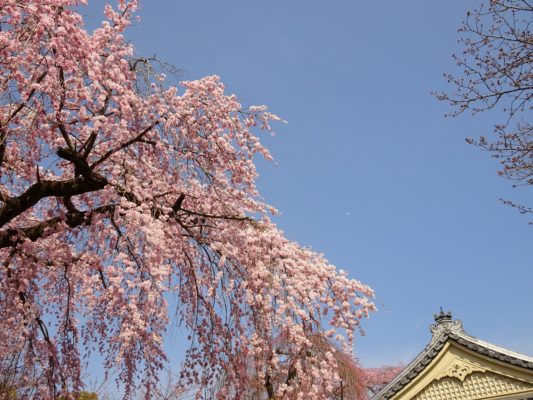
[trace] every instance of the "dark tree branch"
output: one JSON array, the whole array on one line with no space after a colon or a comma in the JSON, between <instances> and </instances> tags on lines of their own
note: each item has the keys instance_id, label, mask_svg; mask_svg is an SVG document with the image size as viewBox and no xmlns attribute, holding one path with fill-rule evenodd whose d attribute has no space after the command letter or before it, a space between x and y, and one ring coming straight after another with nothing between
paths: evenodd
<instances>
[{"instance_id":1,"label":"dark tree branch","mask_svg":"<svg viewBox=\"0 0 533 400\"><path fill-rule=\"evenodd\" d=\"M65 181L49 181L45 180L35 183L22 194L15 198L8 198L2 208L0 208L0 228L7 223L33 206L43 198L55 196L58 197L72 196L95 191L103 189L107 184L107 180L103 177L95 174L91 179L81 176Z\"/></svg>"},{"instance_id":2,"label":"dark tree branch","mask_svg":"<svg viewBox=\"0 0 533 400\"><path fill-rule=\"evenodd\" d=\"M104 214L108 215L114 211L115 207L114 205L106 205L87 211L78 211L70 212L64 217L55 217L39 223L35 225L19 229L9 229L0 231L0 248L5 248L14 246L19 241L23 239L28 239L32 241L35 241L43 236L47 230L52 230L58 225L64 221L69 227L74 228L83 225L91 225L91 216L94 214Z\"/></svg>"},{"instance_id":3,"label":"dark tree branch","mask_svg":"<svg viewBox=\"0 0 533 400\"><path fill-rule=\"evenodd\" d=\"M61 148L57 149L57 155L62 158L73 163L75 167L75 172L76 176L81 175L87 178L92 180L94 179L98 179L98 177L90 168L87 162L84 157L80 156L78 153L73 150Z\"/></svg>"},{"instance_id":4,"label":"dark tree branch","mask_svg":"<svg viewBox=\"0 0 533 400\"><path fill-rule=\"evenodd\" d=\"M108 159L112 155L124 149L137 142L140 142L148 132L150 132L153 128L159 124L159 121L156 121L144 129L131 139L112 149L108 151L91 165L91 169L92 168Z\"/></svg>"}]
</instances>

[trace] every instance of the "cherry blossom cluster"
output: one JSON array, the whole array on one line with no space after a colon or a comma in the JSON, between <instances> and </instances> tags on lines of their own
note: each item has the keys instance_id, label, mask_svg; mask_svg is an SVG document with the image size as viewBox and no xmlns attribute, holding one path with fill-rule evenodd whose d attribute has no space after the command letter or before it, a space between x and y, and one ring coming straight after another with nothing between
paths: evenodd
<instances>
[{"instance_id":1,"label":"cherry blossom cluster","mask_svg":"<svg viewBox=\"0 0 533 400\"><path fill-rule=\"evenodd\" d=\"M400 363L399 365L385 366L374 368L365 368L361 370L361 379L363 383L368 390L372 395L377 394L381 389L395 378L406 367Z\"/></svg>"},{"instance_id":2,"label":"cherry blossom cluster","mask_svg":"<svg viewBox=\"0 0 533 400\"><path fill-rule=\"evenodd\" d=\"M226 384L217 394L218 398L241 398L250 379L248 360L253 360L263 385L272 373L293 375L273 389L279 398L290 398L292 393L306 393L313 398L330 398L338 385L338 366L333 356L318 356L312 336L319 333L349 348L361 320L374 310L371 289L332 266L324 257L287 239L268 217L276 211L262 200L257 190L254 157L273 159L257 135L270 129L270 123L280 119L263 107L243 107L215 75L184 83L178 88L166 85L164 75L147 76L141 66L151 61L138 57L123 36L137 7L137 2L123 0L105 8L105 21L91 33L85 29L79 10L84 2L73 0L0 0L0 317L0 354L9 354L14 348L23 349L23 365L39 370L42 379L21 382L17 391L41 398L68 396L82 390L83 359L94 351L103 355L106 371L117 370L127 398L143 383L148 397L167 359L163 345L172 315L190 331L189 344L180 375L183 386L199 387L198 394L218 381ZM286 339L282 347L273 338L282 334Z\"/></svg>"}]
</instances>

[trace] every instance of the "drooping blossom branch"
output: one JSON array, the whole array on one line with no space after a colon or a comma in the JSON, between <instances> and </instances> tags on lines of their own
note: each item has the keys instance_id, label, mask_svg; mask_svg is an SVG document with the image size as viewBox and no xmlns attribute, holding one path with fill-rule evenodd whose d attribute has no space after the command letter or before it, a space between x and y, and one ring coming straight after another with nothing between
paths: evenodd
<instances>
[{"instance_id":1,"label":"drooping blossom branch","mask_svg":"<svg viewBox=\"0 0 533 400\"><path fill-rule=\"evenodd\" d=\"M227 398L243 393L249 378L240 356L253 353L266 371L281 359L271 338L283 330L291 343L286 357L296 357L306 364L306 374L278 389L287 395L303 390L318 399L331 397L336 364L315 362L306 351L314 334L323 334L349 346L362 318L374 309L371 289L329 264L324 257L287 239L268 217L276 211L262 200L257 190L254 157L272 158L257 135L279 119L262 107L243 108L234 95L228 95L218 76L182 83L180 89L166 84L163 75L151 74L147 59L138 62L123 35L137 7L137 1L118 0L116 7L106 6L103 24L91 34L85 30L79 10L82 0L0 0L0 260L6 260L0 267L0 354L12 354L12 343L22 344L23 364L36 370L32 391L20 395L48 398L81 393L83 358L96 349L102 354L106 371L116 370L126 398L131 396L141 382L148 399L167 358L163 346L171 314L189 331L189 345L180 374L181 384L202 389L214 383L222 371L233 371L225 382L235 390ZM169 310L169 304L177 304L177 310Z\"/></svg>"}]
</instances>

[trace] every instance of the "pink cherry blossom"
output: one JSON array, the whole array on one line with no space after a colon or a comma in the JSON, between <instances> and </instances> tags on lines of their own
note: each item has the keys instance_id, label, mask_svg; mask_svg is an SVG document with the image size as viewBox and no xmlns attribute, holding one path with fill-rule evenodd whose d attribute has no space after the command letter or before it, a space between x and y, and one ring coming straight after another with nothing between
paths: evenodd
<instances>
[{"instance_id":1,"label":"pink cherry blossom","mask_svg":"<svg viewBox=\"0 0 533 400\"><path fill-rule=\"evenodd\" d=\"M399 365L388 366L384 366L373 368L365 368L361 369L360 374L363 384L367 389L371 395L378 393L381 389L395 378L405 367L405 366L401 364Z\"/></svg>"},{"instance_id":2,"label":"pink cherry blossom","mask_svg":"<svg viewBox=\"0 0 533 400\"><path fill-rule=\"evenodd\" d=\"M262 371L285 367L271 339L283 332L301 378L295 383L280 384L279 393L306 392L315 400L331 396L337 381L336 363L329 358L313 359L309 337L324 331L338 334L339 346L350 346L361 320L374 310L372 289L336 270L324 257L287 239L269 218L274 209L264 202L257 190L254 157L273 158L260 141L261 131L270 132L270 123L280 120L263 106L245 109L215 76L182 83L180 88L166 86L163 75L146 75L146 60L134 57L133 47L122 37L136 10L138 2L122 0L105 8L106 19L96 31L88 33L79 12L83 0L0 0L0 242L0 355L21 348L24 366L38 369L41 379L30 382L37 391L19 392L28 398L52 398L81 391L84 360L92 351L102 353L105 371L115 370L127 398L143 383L148 398L167 359L162 346L172 317L190 332L190 342L181 371L181 384L202 390L217 381L225 370L228 389L220 391L219 398L239 398L250 379L242 355L251 355Z\"/></svg>"}]
</instances>

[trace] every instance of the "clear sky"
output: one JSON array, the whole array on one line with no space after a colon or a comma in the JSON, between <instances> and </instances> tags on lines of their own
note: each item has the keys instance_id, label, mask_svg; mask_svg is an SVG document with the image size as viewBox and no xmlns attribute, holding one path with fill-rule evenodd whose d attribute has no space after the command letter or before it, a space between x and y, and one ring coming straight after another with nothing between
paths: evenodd
<instances>
[{"instance_id":1,"label":"clear sky","mask_svg":"<svg viewBox=\"0 0 533 400\"><path fill-rule=\"evenodd\" d=\"M487 134L500 116L495 113L477 117L443 118L448 108L430 95L431 91L447 88L442 73L456 70L450 56L461 51L456 31L467 10L474 7L478 1L465 0L437 1L288 0L254 1L246 0L144 1L140 13L142 21L127 33L140 54L159 57L183 70L183 79L194 79L213 74L221 75L229 92L235 93L245 105L266 104L289 124L276 126L277 137L264 137L278 164L259 163L259 188L266 199L284 214L275 220L290 238L326 254L330 261L375 289L379 311L363 324L367 335L356 342L357 357L367 366L408 362L429 342L429 326L440 305L463 321L468 333L526 354L533 355L533 227L513 209L500 204L499 197L526 203L531 199L532 189L512 189L509 182L497 176L497 162L481 151L465 143L464 137ZM99 0L84 9L89 25L98 22L104 2Z\"/></svg>"}]
</instances>

